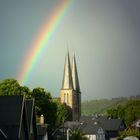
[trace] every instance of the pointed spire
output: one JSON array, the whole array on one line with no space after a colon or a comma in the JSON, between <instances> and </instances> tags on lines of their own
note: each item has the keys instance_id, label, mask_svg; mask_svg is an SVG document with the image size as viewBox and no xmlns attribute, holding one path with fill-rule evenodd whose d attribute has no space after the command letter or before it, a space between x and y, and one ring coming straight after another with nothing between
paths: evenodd
<instances>
[{"instance_id":1,"label":"pointed spire","mask_svg":"<svg viewBox=\"0 0 140 140\"><path fill-rule=\"evenodd\" d=\"M76 89L76 91L80 92L80 89L78 75L77 68L76 64L75 53L73 54L72 67L72 73L73 87L75 91Z\"/></svg>"},{"instance_id":2,"label":"pointed spire","mask_svg":"<svg viewBox=\"0 0 140 140\"><path fill-rule=\"evenodd\" d=\"M69 50L67 50L67 53L65 61L64 72L62 85L62 89L73 89L72 76L71 72L71 68L69 56Z\"/></svg>"}]
</instances>

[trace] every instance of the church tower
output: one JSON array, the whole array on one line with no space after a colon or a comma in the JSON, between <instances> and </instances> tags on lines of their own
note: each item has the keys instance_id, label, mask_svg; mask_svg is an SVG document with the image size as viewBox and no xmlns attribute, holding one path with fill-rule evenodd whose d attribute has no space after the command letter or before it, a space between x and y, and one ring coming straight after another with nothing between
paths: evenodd
<instances>
[{"instance_id":1,"label":"church tower","mask_svg":"<svg viewBox=\"0 0 140 140\"><path fill-rule=\"evenodd\" d=\"M64 71L62 85L60 92L60 99L61 103L67 104L65 105L68 107L69 111L69 120L74 120L72 121L78 120L80 119L81 113L81 95L79 83L77 69L76 64L75 55L73 55L72 66L72 70L71 67L69 55L69 51L68 51L66 56L65 61Z\"/></svg>"},{"instance_id":2,"label":"church tower","mask_svg":"<svg viewBox=\"0 0 140 140\"><path fill-rule=\"evenodd\" d=\"M77 115L79 121L81 114L81 95L79 83L78 75L76 63L75 54L73 54L72 65L72 75L73 89L75 92L75 96L76 110L78 111L76 111L78 115L78 117Z\"/></svg>"}]
</instances>

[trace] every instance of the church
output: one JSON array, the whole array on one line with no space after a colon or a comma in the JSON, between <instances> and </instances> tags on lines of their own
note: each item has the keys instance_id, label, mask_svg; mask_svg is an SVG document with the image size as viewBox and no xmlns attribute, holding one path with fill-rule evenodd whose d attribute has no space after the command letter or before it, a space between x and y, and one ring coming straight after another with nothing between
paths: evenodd
<instances>
[{"instance_id":1,"label":"church","mask_svg":"<svg viewBox=\"0 0 140 140\"><path fill-rule=\"evenodd\" d=\"M75 54L73 54L72 61L72 67L71 65L69 56L69 52L68 50L66 55L65 62L63 77L62 86L60 92L60 99L61 103L63 103L68 107L69 113L69 120L74 121L79 121L81 114L81 93L79 83L78 74L77 70Z\"/></svg>"}]
</instances>

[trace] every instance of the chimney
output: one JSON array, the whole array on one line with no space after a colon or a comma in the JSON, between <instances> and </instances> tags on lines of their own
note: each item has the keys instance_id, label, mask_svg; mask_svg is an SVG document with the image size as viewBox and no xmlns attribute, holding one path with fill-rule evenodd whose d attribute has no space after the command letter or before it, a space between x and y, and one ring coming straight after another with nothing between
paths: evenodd
<instances>
[{"instance_id":1,"label":"chimney","mask_svg":"<svg viewBox=\"0 0 140 140\"><path fill-rule=\"evenodd\" d=\"M44 123L44 118L43 113L40 117L40 124L43 125Z\"/></svg>"}]
</instances>

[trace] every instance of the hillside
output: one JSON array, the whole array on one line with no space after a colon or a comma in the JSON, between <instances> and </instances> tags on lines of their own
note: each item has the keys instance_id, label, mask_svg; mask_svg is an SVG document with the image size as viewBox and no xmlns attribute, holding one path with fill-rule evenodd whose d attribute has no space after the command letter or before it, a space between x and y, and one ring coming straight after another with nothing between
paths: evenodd
<instances>
[{"instance_id":1,"label":"hillside","mask_svg":"<svg viewBox=\"0 0 140 140\"><path fill-rule=\"evenodd\" d=\"M115 98L109 99L104 99L96 100L86 101L82 102L82 115L92 115L98 113L105 114L107 109L109 109L116 106L124 104L129 100L138 99L140 99L140 96L135 96L137 97L132 96L134 97L128 97L130 98L126 97Z\"/></svg>"}]
</instances>

